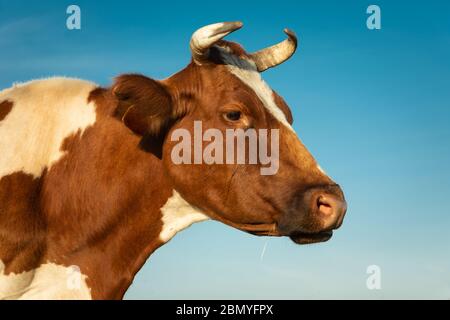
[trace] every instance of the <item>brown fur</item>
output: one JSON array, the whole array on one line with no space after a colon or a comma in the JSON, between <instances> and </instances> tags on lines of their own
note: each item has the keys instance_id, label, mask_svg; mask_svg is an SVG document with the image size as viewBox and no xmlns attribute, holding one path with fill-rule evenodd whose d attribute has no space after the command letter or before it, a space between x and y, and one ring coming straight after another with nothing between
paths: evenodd
<instances>
[{"instance_id":1,"label":"brown fur","mask_svg":"<svg viewBox=\"0 0 450 320\"><path fill-rule=\"evenodd\" d=\"M87 275L94 299L120 299L149 255L162 244L158 238L162 225L159 210L173 191L164 179L160 161L151 154L138 149L139 139L112 116L117 102L107 90L99 89L93 91L89 99L95 101L97 108L97 123L85 131L81 137L79 133L65 140L62 149L70 152L39 179L18 172L0 180L0 256L6 267L6 272L17 273L34 269L44 261L48 261L65 266L76 265L80 267L83 274Z\"/></svg>"},{"instance_id":2,"label":"brown fur","mask_svg":"<svg viewBox=\"0 0 450 320\"><path fill-rule=\"evenodd\" d=\"M152 134L156 134L168 123L172 116L173 111L171 108L171 98L160 82L154 80L141 75L122 75L117 78L111 92L118 98L119 103L115 113L128 127L138 134L143 135L147 132Z\"/></svg>"},{"instance_id":3,"label":"brown fur","mask_svg":"<svg viewBox=\"0 0 450 320\"><path fill-rule=\"evenodd\" d=\"M46 227L45 219L43 218L39 209L39 196L41 185L41 179L35 179L33 176L19 172L0 178L0 255L1 259L5 264L5 274L18 273L32 269L39 265L46 248L44 239Z\"/></svg>"},{"instance_id":4,"label":"brown fur","mask_svg":"<svg viewBox=\"0 0 450 320\"><path fill-rule=\"evenodd\" d=\"M56 259L64 254L67 258L66 262L80 266L83 273L89 276L87 284L91 286L93 298L121 298L130 284L134 275L144 263L147 258L161 243L158 238L162 226L159 211L173 191L165 181L159 160L150 154L138 149L139 138L127 130L123 125L112 117L116 103L108 90L95 90L88 99L95 101L98 107L97 123L93 127L86 130L82 136L77 135L67 140L63 147L71 152L48 172L43 185L43 200L48 219L49 231L48 237L50 243L59 243L49 254Z\"/></svg>"},{"instance_id":5,"label":"brown fur","mask_svg":"<svg viewBox=\"0 0 450 320\"><path fill-rule=\"evenodd\" d=\"M13 107L13 102L9 101L5 100L7 101L4 101L0 102L0 121L2 121L11 111Z\"/></svg>"}]
</instances>

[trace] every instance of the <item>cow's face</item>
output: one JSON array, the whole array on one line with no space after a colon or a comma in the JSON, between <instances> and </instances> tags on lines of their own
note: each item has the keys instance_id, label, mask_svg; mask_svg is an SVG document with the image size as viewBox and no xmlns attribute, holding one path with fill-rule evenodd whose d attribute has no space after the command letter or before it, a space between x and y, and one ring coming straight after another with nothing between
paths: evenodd
<instances>
[{"instance_id":1,"label":"cow's face","mask_svg":"<svg viewBox=\"0 0 450 320\"><path fill-rule=\"evenodd\" d=\"M281 97L268 87L261 77L260 72L287 59L295 51L296 37L289 32L289 39L278 45L253 55L248 54L237 44L224 41L219 39L240 25L217 24L203 28L194 34L191 43L194 59L186 69L162 82L158 82L138 76L127 76L118 79L115 89L117 95L128 101L123 118L129 127L138 132L164 133L162 159L167 176L171 179L175 189L191 204L201 209L210 217L242 230L259 235L288 235L297 243L308 243L329 240L333 230L341 225L347 206L341 188L324 173L293 130L290 109ZM244 148L239 150L239 133L254 137L245 140ZM154 97L130 98L133 95L150 95ZM265 161L260 153L261 147L265 147ZM139 100L144 100L142 107L135 107ZM238 160L239 151L246 156ZM214 39L208 44L204 37ZM217 40L216 33L222 35ZM220 148L222 155L216 154Z\"/></svg>"}]
</instances>

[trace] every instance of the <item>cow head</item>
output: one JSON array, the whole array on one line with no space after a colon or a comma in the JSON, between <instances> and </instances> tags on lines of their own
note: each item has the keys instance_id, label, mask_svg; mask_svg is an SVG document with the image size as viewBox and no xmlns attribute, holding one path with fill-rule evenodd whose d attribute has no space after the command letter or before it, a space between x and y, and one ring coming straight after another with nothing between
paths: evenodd
<instances>
[{"instance_id":1,"label":"cow head","mask_svg":"<svg viewBox=\"0 0 450 320\"><path fill-rule=\"evenodd\" d=\"M294 242L302 244L329 240L333 231L341 225L346 209L346 203L341 188L324 173L293 130L291 112L285 101L262 80L260 73L285 61L294 53L298 40L293 32L286 30L288 37L285 41L252 54L247 53L239 44L222 40L226 35L242 26L239 22L211 24L193 33L190 44L193 59L185 69L165 80L158 81L139 75L123 75L116 80L113 90L119 101L118 113L126 125L136 133L146 136L162 137L162 152L161 157L165 172L175 188L190 204L199 208L210 217L242 230L259 235L289 236ZM250 164L251 145L247 143L245 147L245 163L226 162L226 146L229 129L242 129L240 133L252 130L263 134L256 137L257 144L264 139L270 146L278 142L277 157L273 159L275 170L270 174L263 174L261 169L268 166L258 156L257 163ZM198 138L203 151L214 141L223 144L223 162L205 163L204 159L196 159L195 146ZM186 132L193 138L188 141L189 153L182 155L193 161L189 163L176 163L173 158L175 148L179 148L180 139ZM210 129L215 129L215 134L196 138L199 123L203 134ZM219 141L217 134L222 134L224 141ZM270 132L278 132L276 137Z\"/></svg>"}]
</instances>

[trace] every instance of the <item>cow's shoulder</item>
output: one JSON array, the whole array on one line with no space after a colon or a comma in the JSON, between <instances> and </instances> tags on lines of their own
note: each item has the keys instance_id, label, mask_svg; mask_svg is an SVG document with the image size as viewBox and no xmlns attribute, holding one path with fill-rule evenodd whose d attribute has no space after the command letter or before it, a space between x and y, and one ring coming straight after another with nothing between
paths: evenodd
<instances>
[{"instance_id":1,"label":"cow's shoulder","mask_svg":"<svg viewBox=\"0 0 450 320\"><path fill-rule=\"evenodd\" d=\"M63 155L61 146L66 138L78 132L82 133L88 127L93 125L96 121L95 103L89 100L90 93L97 88L96 84L82 80L70 78L55 77L16 84L11 87L0 92L0 136L0 178L16 172L22 172L37 177L41 176L42 172L60 159Z\"/></svg>"}]
</instances>

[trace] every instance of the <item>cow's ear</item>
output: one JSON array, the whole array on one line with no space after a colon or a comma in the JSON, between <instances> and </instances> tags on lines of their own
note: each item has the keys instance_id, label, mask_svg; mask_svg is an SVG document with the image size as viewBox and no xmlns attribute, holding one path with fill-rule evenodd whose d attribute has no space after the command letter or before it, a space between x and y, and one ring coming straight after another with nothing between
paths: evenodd
<instances>
[{"instance_id":1,"label":"cow's ear","mask_svg":"<svg viewBox=\"0 0 450 320\"><path fill-rule=\"evenodd\" d=\"M160 82L141 75L133 74L129 74L116 77L112 90L118 101L118 105L116 111L116 116L122 119L123 123L135 133L141 135L148 134L158 136L171 120L173 112L172 107L171 97L167 89Z\"/></svg>"}]
</instances>

